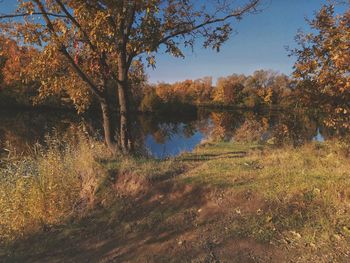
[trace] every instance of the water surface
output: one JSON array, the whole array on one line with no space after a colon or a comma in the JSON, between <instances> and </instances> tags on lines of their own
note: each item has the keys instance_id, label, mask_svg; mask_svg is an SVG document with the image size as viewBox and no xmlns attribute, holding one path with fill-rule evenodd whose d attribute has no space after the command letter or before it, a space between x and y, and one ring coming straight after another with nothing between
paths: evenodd
<instances>
[{"instance_id":1,"label":"water surface","mask_svg":"<svg viewBox=\"0 0 350 263\"><path fill-rule=\"evenodd\" d=\"M313 140L321 141L334 137L334 131L324 127L321 120L314 116L277 112L269 112L261 113L250 111L216 111L200 110L196 113L191 113L180 116L173 116L161 117L153 115L139 115L134 122L133 133L140 148L157 158L164 158L178 155L185 151L191 151L199 144L204 141L227 140L240 141L263 140L269 143L279 145L287 143L297 146ZM101 134L102 127L98 116L78 116L74 113L58 112L22 111L11 111L1 110L0 115L0 151L3 155L14 150L18 153L25 153L37 143L44 143L46 134L54 133L62 135L77 126L82 127L89 134Z\"/></svg>"}]
</instances>

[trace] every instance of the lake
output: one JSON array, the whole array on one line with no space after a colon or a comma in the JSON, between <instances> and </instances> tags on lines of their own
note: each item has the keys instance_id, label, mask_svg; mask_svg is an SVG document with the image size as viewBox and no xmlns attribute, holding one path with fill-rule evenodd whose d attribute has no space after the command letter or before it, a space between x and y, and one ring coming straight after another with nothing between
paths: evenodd
<instances>
[{"instance_id":1,"label":"lake","mask_svg":"<svg viewBox=\"0 0 350 263\"><path fill-rule=\"evenodd\" d=\"M322 141L334 137L334 131L323 126L320 118L294 113L273 112L269 111L262 112L246 111L213 111L202 109L180 116L155 116L154 114L140 115L134 121L133 135L140 150L160 159L178 155L186 151L191 151L199 144L204 141L229 140L245 142L260 140L276 145L289 144L296 146L312 140ZM16 151L16 153L25 153L37 143L44 143L47 135L54 133L60 135L78 126L88 133L96 135L102 140L100 135L102 128L99 116L77 116L76 114L59 111L20 111L0 110L0 151L3 157L10 151Z\"/></svg>"}]
</instances>

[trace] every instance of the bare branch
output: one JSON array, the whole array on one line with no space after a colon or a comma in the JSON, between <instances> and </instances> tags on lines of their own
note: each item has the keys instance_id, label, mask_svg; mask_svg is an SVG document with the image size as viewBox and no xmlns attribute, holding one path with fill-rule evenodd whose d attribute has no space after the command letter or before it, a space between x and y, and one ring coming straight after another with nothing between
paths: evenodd
<instances>
[{"instance_id":1,"label":"bare branch","mask_svg":"<svg viewBox=\"0 0 350 263\"><path fill-rule=\"evenodd\" d=\"M6 14L0 15L0 19L7 19L21 17L26 17L34 15L43 15L43 13L41 12L32 12L34 13L30 13L14 14ZM48 16L63 18L68 18L65 15L52 13L47 13Z\"/></svg>"},{"instance_id":2,"label":"bare branch","mask_svg":"<svg viewBox=\"0 0 350 263\"><path fill-rule=\"evenodd\" d=\"M238 18L240 17L247 12L251 10L255 11L256 6L257 6L260 1L261 0L254 0L243 8L237 11L223 17L219 18L212 19L210 18L202 23L190 27L176 32L174 32L160 40L157 44L158 45L163 44L169 40L170 39L180 35L188 34L194 31L205 27L206 26L226 21L231 18Z\"/></svg>"}]
</instances>

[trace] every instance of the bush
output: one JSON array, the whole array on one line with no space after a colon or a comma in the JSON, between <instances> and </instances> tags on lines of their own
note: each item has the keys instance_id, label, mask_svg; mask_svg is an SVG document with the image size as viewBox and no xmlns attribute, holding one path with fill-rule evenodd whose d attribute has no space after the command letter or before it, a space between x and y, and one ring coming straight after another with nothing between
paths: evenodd
<instances>
[{"instance_id":1,"label":"bush","mask_svg":"<svg viewBox=\"0 0 350 263\"><path fill-rule=\"evenodd\" d=\"M80 214L94 206L96 192L101 182L108 175L97 159L106 157L106 150L103 144L90 139L81 134L69 139L59 140L55 137L48 138L46 147L37 146L31 155L17 160L12 160L3 165L0 169L0 241L8 241L19 237L31 232L36 231L54 224L61 223L70 216Z\"/></svg>"}]
</instances>

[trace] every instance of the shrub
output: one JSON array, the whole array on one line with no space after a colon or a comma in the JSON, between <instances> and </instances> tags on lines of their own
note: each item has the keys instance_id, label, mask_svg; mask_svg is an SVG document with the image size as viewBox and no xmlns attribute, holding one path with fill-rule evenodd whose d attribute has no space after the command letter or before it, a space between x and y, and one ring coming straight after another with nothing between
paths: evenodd
<instances>
[{"instance_id":1,"label":"shrub","mask_svg":"<svg viewBox=\"0 0 350 263\"><path fill-rule=\"evenodd\" d=\"M97 159L106 157L106 150L103 144L88 138L81 133L75 136L60 140L55 136L48 138L46 146L37 146L31 155L7 162L0 170L0 240L5 241L17 238L26 234L54 224L60 223L71 215L80 215L95 204L95 194L101 182L108 175Z\"/></svg>"}]
</instances>

